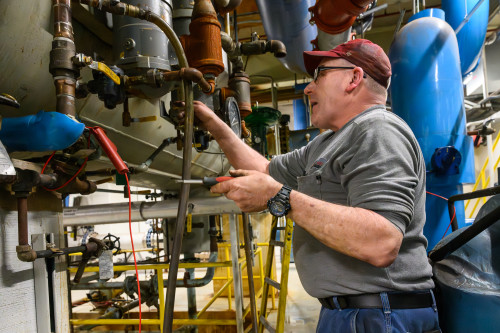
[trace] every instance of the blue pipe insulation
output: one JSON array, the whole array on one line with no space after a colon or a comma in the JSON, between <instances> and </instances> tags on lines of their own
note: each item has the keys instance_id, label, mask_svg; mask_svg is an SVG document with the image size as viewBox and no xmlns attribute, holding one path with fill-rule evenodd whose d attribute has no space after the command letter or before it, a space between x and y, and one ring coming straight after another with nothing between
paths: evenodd
<instances>
[{"instance_id":1,"label":"blue pipe insulation","mask_svg":"<svg viewBox=\"0 0 500 333\"><path fill-rule=\"evenodd\" d=\"M58 112L51 112L39 111L38 114L14 118L3 118L0 130L0 141L2 141L8 151L48 151L65 149L75 143L84 131L85 125L66 115Z\"/></svg>"},{"instance_id":2,"label":"blue pipe insulation","mask_svg":"<svg viewBox=\"0 0 500 333\"><path fill-rule=\"evenodd\" d=\"M308 51L314 49L311 43L317 36L317 27L310 24L309 21L311 17L308 8L315 4L315 0L256 0L266 34L269 40L280 40L285 44L287 51L287 56L279 59L287 69L293 72L300 73L308 75L303 62L303 51Z\"/></svg>"},{"instance_id":3,"label":"blue pipe insulation","mask_svg":"<svg viewBox=\"0 0 500 333\"><path fill-rule=\"evenodd\" d=\"M479 59L481 50L484 43L486 34L489 17L489 0L485 0L471 16L470 19L460 31L457 35L458 45L460 54L461 72L463 77L475 69ZM453 29L457 28L467 16L481 0L442 0L442 8L445 13L445 20L450 24Z\"/></svg>"},{"instance_id":4,"label":"blue pipe insulation","mask_svg":"<svg viewBox=\"0 0 500 333\"><path fill-rule=\"evenodd\" d=\"M436 16L442 16L439 9L422 11L418 14L419 18L411 20L397 35L390 49L389 55L393 74L390 88L392 108L395 113L405 120L414 132L422 150L427 170L427 191L447 198L452 195L462 193L462 184L474 182L474 160L472 139L466 135L466 122L460 65L460 59L457 41L454 31L449 24ZM432 249L441 238L450 222L446 200L428 194L426 204L427 225L423 232L429 242L428 249ZM436 148L454 146L461 155L462 161L454 172L444 174L432 169L432 161ZM465 223L463 204L456 203L457 220L459 227L463 227ZM426 17L426 13L430 15L435 17Z\"/></svg>"}]
</instances>

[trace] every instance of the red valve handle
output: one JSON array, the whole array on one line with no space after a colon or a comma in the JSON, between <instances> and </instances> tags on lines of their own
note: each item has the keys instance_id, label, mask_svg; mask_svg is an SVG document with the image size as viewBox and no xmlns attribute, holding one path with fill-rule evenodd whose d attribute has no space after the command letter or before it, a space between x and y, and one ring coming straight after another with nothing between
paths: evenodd
<instances>
[{"instance_id":1,"label":"red valve handle","mask_svg":"<svg viewBox=\"0 0 500 333\"><path fill-rule=\"evenodd\" d=\"M113 164L119 174L126 174L130 171L127 166L122 159L118 153L116 147L107 136L102 128L95 126L97 127L89 127L90 132L94 135L103 149L106 154Z\"/></svg>"}]
</instances>

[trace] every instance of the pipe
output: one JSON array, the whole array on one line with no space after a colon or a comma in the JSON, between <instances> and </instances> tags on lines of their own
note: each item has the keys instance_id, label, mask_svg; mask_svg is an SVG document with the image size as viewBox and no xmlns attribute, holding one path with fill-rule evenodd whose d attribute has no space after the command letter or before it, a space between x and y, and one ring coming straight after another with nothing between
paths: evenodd
<instances>
[{"instance_id":1,"label":"pipe","mask_svg":"<svg viewBox=\"0 0 500 333\"><path fill-rule=\"evenodd\" d=\"M353 0L349 1L337 0L317 0L316 4L313 7L309 8L312 17L310 21L311 22L316 24L320 30L330 34L338 34L343 32L352 26L357 16L364 12L372 1L373 0Z\"/></svg>"},{"instance_id":2,"label":"pipe","mask_svg":"<svg viewBox=\"0 0 500 333\"><path fill-rule=\"evenodd\" d=\"M215 89L215 82L207 82L200 71L195 68L181 68L179 71L161 72L160 79L164 81L179 81L183 79L186 80L191 81L199 85L205 94L212 94Z\"/></svg>"},{"instance_id":3,"label":"pipe","mask_svg":"<svg viewBox=\"0 0 500 333\"><path fill-rule=\"evenodd\" d=\"M72 59L76 54L76 48L74 42L71 15L71 0L53 0L54 36L52 43L52 49L50 53L50 59L49 70L53 77L56 91L56 111L68 115L75 116L75 103L76 79L79 75L79 71L72 61Z\"/></svg>"},{"instance_id":4,"label":"pipe","mask_svg":"<svg viewBox=\"0 0 500 333\"><path fill-rule=\"evenodd\" d=\"M429 257L432 261L436 262L440 261L444 259L450 254L456 250L483 231L493 224L498 221L498 217L500 213L500 206L496 207L496 208L479 220L474 222L474 223L454 238L437 249L430 252Z\"/></svg>"},{"instance_id":5,"label":"pipe","mask_svg":"<svg viewBox=\"0 0 500 333\"><path fill-rule=\"evenodd\" d=\"M172 138L167 138L163 140L161 144L158 147L147 159L147 160L140 165L136 168L134 168L134 172L143 172L147 171L152 163L156 157L164 148L172 143L177 141L177 137L170 137Z\"/></svg>"},{"instance_id":6,"label":"pipe","mask_svg":"<svg viewBox=\"0 0 500 333\"><path fill-rule=\"evenodd\" d=\"M454 195L448 198L448 209L450 216L450 220L453 216L452 225L452 231L458 230L458 225L455 210L454 204L456 201L460 201L478 198L495 195L500 193L500 186L496 186L491 188L480 190L472 192Z\"/></svg>"},{"instance_id":7,"label":"pipe","mask_svg":"<svg viewBox=\"0 0 500 333\"><path fill-rule=\"evenodd\" d=\"M28 236L28 216L27 197L17 197L18 223L18 239L19 245L29 245Z\"/></svg>"},{"instance_id":8,"label":"pipe","mask_svg":"<svg viewBox=\"0 0 500 333\"><path fill-rule=\"evenodd\" d=\"M252 242L250 236L250 222L248 213L242 213L244 241L245 255L247 263L247 268L248 284L250 303L251 314L252 324L252 331L257 333L258 328L258 324L257 322L258 316L256 308L256 297L254 281L253 274L253 264Z\"/></svg>"},{"instance_id":9,"label":"pipe","mask_svg":"<svg viewBox=\"0 0 500 333\"><path fill-rule=\"evenodd\" d=\"M222 16L234 10L241 4L242 0L215 0L214 2L215 8L219 13Z\"/></svg>"},{"instance_id":10,"label":"pipe","mask_svg":"<svg viewBox=\"0 0 500 333\"><path fill-rule=\"evenodd\" d=\"M19 244L16 248L16 252L19 260L26 262L30 262L34 261L37 257L35 252L29 244L28 237L28 217L27 196L21 196L17 198L18 220L18 240Z\"/></svg>"}]
</instances>

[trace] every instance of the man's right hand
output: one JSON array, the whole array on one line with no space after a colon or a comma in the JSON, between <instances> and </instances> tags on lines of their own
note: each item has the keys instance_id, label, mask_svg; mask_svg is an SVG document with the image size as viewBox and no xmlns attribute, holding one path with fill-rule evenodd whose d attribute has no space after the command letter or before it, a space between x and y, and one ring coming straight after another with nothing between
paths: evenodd
<instances>
[{"instance_id":1,"label":"man's right hand","mask_svg":"<svg viewBox=\"0 0 500 333\"><path fill-rule=\"evenodd\" d=\"M218 116L208 107L200 101L193 101L194 113L195 118L194 120L194 124L199 127L210 131L210 125L214 126L214 120L218 120ZM185 118L185 103L181 101L178 101L173 104L181 109L177 116L180 123L183 123Z\"/></svg>"}]
</instances>

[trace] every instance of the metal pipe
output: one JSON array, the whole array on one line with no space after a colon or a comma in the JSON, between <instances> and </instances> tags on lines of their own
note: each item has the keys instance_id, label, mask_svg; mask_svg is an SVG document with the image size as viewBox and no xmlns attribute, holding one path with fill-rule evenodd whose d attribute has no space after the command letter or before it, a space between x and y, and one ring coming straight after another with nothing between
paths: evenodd
<instances>
[{"instance_id":1,"label":"metal pipe","mask_svg":"<svg viewBox=\"0 0 500 333\"><path fill-rule=\"evenodd\" d=\"M75 116L75 106L76 78L78 75L78 69L71 60L76 54L76 48L74 42L71 14L71 0L53 0L53 11L54 37L52 43L52 49L50 53L50 59L49 70L54 79L56 94L56 111L65 114Z\"/></svg>"},{"instance_id":2,"label":"metal pipe","mask_svg":"<svg viewBox=\"0 0 500 333\"><path fill-rule=\"evenodd\" d=\"M103 315L98 318L99 319L118 319L122 317L125 313L138 306L139 306L139 300L137 299L128 303L124 306L118 307L114 307L114 306L110 308L111 310L107 312ZM83 331L87 331L95 327L99 326L101 325L92 324L90 325L86 325L80 326L79 330ZM141 301L143 304L146 300L147 299L142 299Z\"/></svg>"},{"instance_id":3,"label":"metal pipe","mask_svg":"<svg viewBox=\"0 0 500 333\"><path fill-rule=\"evenodd\" d=\"M500 205L493 210L478 221L476 221L470 226L461 233L444 245L437 249L430 252L429 257L432 261L436 262L440 261L444 259L450 254L456 250L483 231L493 224L498 221L498 217L500 213Z\"/></svg>"},{"instance_id":4,"label":"metal pipe","mask_svg":"<svg viewBox=\"0 0 500 333\"><path fill-rule=\"evenodd\" d=\"M64 226L72 226L95 225L118 223L128 223L129 219L128 203L116 203L110 204L74 207L67 207L63 209L63 222ZM148 219L163 218L175 218L177 215L178 200L165 200L157 202L148 202L144 201L132 202L132 222L144 221ZM242 213L234 202L222 196L217 197L201 198L194 198L189 200L188 203L193 205L192 216L202 215L237 214Z\"/></svg>"},{"instance_id":5,"label":"metal pipe","mask_svg":"<svg viewBox=\"0 0 500 333\"><path fill-rule=\"evenodd\" d=\"M224 15L234 10L241 4L242 0L216 0L214 1L215 9L222 15Z\"/></svg>"},{"instance_id":6,"label":"metal pipe","mask_svg":"<svg viewBox=\"0 0 500 333\"><path fill-rule=\"evenodd\" d=\"M258 329L258 325L257 320L258 316L256 308L256 296L253 275L253 269L252 242L250 236L250 225L249 216L246 212L242 214L243 225L243 229L245 249L245 253L247 264L247 271L249 292L250 304L251 315L252 321L252 331L256 333Z\"/></svg>"},{"instance_id":7,"label":"metal pipe","mask_svg":"<svg viewBox=\"0 0 500 333\"><path fill-rule=\"evenodd\" d=\"M28 216L27 197L18 197L17 200L18 222L18 239L19 245L29 245L28 238Z\"/></svg>"},{"instance_id":8,"label":"metal pipe","mask_svg":"<svg viewBox=\"0 0 500 333\"><path fill-rule=\"evenodd\" d=\"M51 258L63 255L74 253L78 253L87 251L88 249L86 245L81 245L83 246L67 247L69 248L58 249L55 251L48 249L50 250L42 250L36 251L37 256L37 260L39 258ZM96 248L95 244L92 248Z\"/></svg>"}]
</instances>

